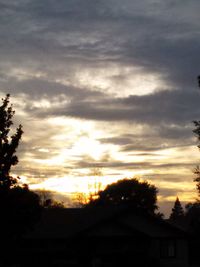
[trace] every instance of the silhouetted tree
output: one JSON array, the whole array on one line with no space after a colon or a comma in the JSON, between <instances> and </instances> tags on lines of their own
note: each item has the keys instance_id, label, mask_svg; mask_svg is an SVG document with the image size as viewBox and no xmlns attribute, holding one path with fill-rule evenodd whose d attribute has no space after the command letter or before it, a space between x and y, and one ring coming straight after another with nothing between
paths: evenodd
<instances>
[{"instance_id":1,"label":"silhouetted tree","mask_svg":"<svg viewBox=\"0 0 200 267\"><path fill-rule=\"evenodd\" d=\"M40 200L40 204L42 208L47 209L61 209L65 208L64 203L59 201L55 200L53 197L52 191L46 190L39 190L35 192L38 194Z\"/></svg>"},{"instance_id":2,"label":"silhouetted tree","mask_svg":"<svg viewBox=\"0 0 200 267\"><path fill-rule=\"evenodd\" d=\"M31 228L38 218L39 216L40 208L39 199L38 195L30 191L27 185L19 186L18 181L19 177L15 179L10 173L12 167L18 163L18 159L16 155L16 150L18 146L23 132L21 124L17 129L14 134L10 135L11 127L13 123L12 119L15 112L10 104L10 96L9 94L4 98L2 100L2 104L0 107L0 219L0 232L1 240L16 237L20 235L26 231Z\"/></svg>"},{"instance_id":3,"label":"silhouetted tree","mask_svg":"<svg viewBox=\"0 0 200 267\"><path fill-rule=\"evenodd\" d=\"M190 232L196 234L194 235L200 236L200 202L198 201L197 201L193 203L188 203L185 207L185 213L187 228Z\"/></svg>"},{"instance_id":4,"label":"silhouetted tree","mask_svg":"<svg viewBox=\"0 0 200 267\"><path fill-rule=\"evenodd\" d=\"M189 230L199 236L200 236L200 166L196 166L194 173L196 177L194 178L194 182L196 182L196 187L198 195L198 197L194 203L188 203L185 208L186 212L185 211L186 220L188 227ZM198 120L194 120L196 121L193 121L195 127L193 131L193 132L196 136L198 141L198 145L197 146L200 150L200 121ZM200 76L198 76L198 85L200 88Z\"/></svg>"},{"instance_id":5,"label":"silhouetted tree","mask_svg":"<svg viewBox=\"0 0 200 267\"><path fill-rule=\"evenodd\" d=\"M15 112L12 108L12 105L9 105L9 94L3 99L2 100L2 104L0 107L0 187L2 190L6 190L10 188L12 186L17 183L17 179L12 177L10 174L10 170L12 166L16 165L18 163L18 159L15 153L18 146L23 132L22 130L22 126L20 124L15 133L11 136L9 136L10 131L13 123L12 118Z\"/></svg>"},{"instance_id":6,"label":"silhouetted tree","mask_svg":"<svg viewBox=\"0 0 200 267\"><path fill-rule=\"evenodd\" d=\"M176 224L180 224L183 223L184 217L184 211L180 201L179 200L178 196L175 201L174 206L172 209L172 211L170 215L170 221Z\"/></svg>"},{"instance_id":7,"label":"silhouetted tree","mask_svg":"<svg viewBox=\"0 0 200 267\"><path fill-rule=\"evenodd\" d=\"M150 184L146 181L142 182L135 178L131 179L126 179L120 180L114 183L107 186L103 191L99 191L97 195L90 200L90 202L85 207L101 206L124 205L128 205L136 209L145 211L154 214L156 209L158 208L156 204L157 202L157 194L158 190L155 186Z\"/></svg>"},{"instance_id":8,"label":"silhouetted tree","mask_svg":"<svg viewBox=\"0 0 200 267\"><path fill-rule=\"evenodd\" d=\"M196 186L198 197L200 197L200 167L198 166L197 165L194 171L194 173L196 177L194 178L194 182L196 182Z\"/></svg>"},{"instance_id":9,"label":"silhouetted tree","mask_svg":"<svg viewBox=\"0 0 200 267\"><path fill-rule=\"evenodd\" d=\"M21 237L21 235L32 229L36 222L39 220L41 208L39 203L39 199L38 195L31 191L29 189L27 185L21 186L15 186L10 189L4 194L0 193L0 214L1 218L0 225L1 229L5 229L0 231L1 237L8 239Z\"/></svg>"},{"instance_id":10,"label":"silhouetted tree","mask_svg":"<svg viewBox=\"0 0 200 267\"><path fill-rule=\"evenodd\" d=\"M198 85L200 88L200 75L197 77L198 81Z\"/></svg>"},{"instance_id":11,"label":"silhouetted tree","mask_svg":"<svg viewBox=\"0 0 200 267\"><path fill-rule=\"evenodd\" d=\"M88 199L92 198L93 194L92 193L88 195L88 194L82 192L78 192L74 194L73 202L73 206L77 208L82 208L86 206L88 202Z\"/></svg>"},{"instance_id":12,"label":"silhouetted tree","mask_svg":"<svg viewBox=\"0 0 200 267\"><path fill-rule=\"evenodd\" d=\"M200 167L198 166L197 166L194 171L194 173L196 177L194 180L195 183L196 181L196 186L199 198L200 196ZM200 149L200 121L194 121L195 129L193 131L195 134L197 138L199 143L197 147Z\"/></svg>"},{"instance_id":13,"label":"silhouetted tree","mask_svg":"<svg viewBox=\"0 0 200 267\"><path fill-rule=\"evenodd\" d=\"M196 176L197 177L193 180L196 182L196 186L199 198L200 196L200 167L198 166L197 166L194 171L194 173ZM198 145L197 146L200 150L200 121L196 120L194 121L193 121L195 128L193 131L197 138L198 142ZM200 76L198 76L198 85L200 88Z\"/></svg>"}]
</instances>

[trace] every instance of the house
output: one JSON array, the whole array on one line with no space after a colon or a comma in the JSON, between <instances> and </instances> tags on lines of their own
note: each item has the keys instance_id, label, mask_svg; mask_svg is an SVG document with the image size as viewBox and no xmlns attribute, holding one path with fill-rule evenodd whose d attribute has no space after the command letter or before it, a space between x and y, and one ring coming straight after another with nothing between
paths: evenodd
<instances>
[{"instance_id":1,"label":"house","mask_svg":"<svg viewBox=\"0 0 200 267\"><path fill-rule=\"evenodd\" d=\"M16 256L22 266L89 266L93 267L98 266L138 266L183 267L188 267L188 253L187 236L183 231L169 224L162 220L149 215L143 214L130 208L118 207L110 208L98 208L47 210L43 213L42 218L40 222L32 233L27 234L17 247ZM19 257L23 254L23 260Z\"/></svg>"}]
</instances>

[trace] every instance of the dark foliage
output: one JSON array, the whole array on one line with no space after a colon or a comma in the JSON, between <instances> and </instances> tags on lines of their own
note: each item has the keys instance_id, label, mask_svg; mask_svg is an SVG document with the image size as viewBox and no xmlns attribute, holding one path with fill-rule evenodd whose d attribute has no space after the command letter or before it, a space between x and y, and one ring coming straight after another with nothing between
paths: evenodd
<instances>
[{"instance_id":1,"label":"dark foliage","mask_svg":"<svg viewBox=\"0 0 200 267\"><path fill-rule=\"evenodd\" d=\"M12 186L17 183L17 179L12 177L10 174L10 170L12 166L16 165L18 163L18 159L15 153L18 146L23 132L22 130L22 126L20 124L19 126L14 134L10 136L9 135L13 121L12 123L12 118L15 112L12 108L12 105L9 105L9 95L8 95L1 101L3 102L1 106L0 107L0 188L4 189L4 190L8 189Z\"/></svg>"},{"instance_id":2,"label":"dark foliage","mask_svg":"<svg viewBox=\"0 0 200 267\"><path fill-rule=\"evenodd\" d=\"M173 221L177 221L175 220L182 219L184 216L184 211L180 201L178 197L177 197L175 202L174 204L174 208L173 206L172 211L170 217L170 219Z\"/></svg>"},{"instance_id":3,"label":"dark foliage","mask_svg":"<svg viewBox=\"0 0 200 267\"><path fill-rule=\"evenodd\" d=\"M53 194L52 191L44 190L37 190L36 192L39 197L40 201L40 204L43 209L64 209L65 207L63 202L57 201L53 198Z\"/></svg>"},{"instance_id":4,"label":"dark foliage","mask_svg":"<svg viewBox=\"0 0 200 267\"><path fill-rule=\"evenodd\" d=\"M196 179L195 177L194 182L196 182L196 187L198 195L199 198L200 196L200 167L198 166L197 166L194 171L195 176L196 174Z\"/></svg>"},{"instance_id":5,"label":"dark foliage","mask_svg":"<svg viewBox=\"0 0 200 267\"><path fill-rule=\"evenodd\" d=\"M34 224L39 220L41 208L39 204L39 199L38 195L28 189L28 186L24 185L25 186L15 186L6 191L0 192L0 212L1 218L0 225L1 229L5 229L1 233L1 239L19 238L25 233L33 228Z\"/></svg>"},{"instance_id":6,"label":"dark foliage","mask_svg":"<svg viewBox=\"0 0 200 267\"><path fill-rule=\"evenodd\" d=\"M194 233L196 236L200 237L200 199L199 201L200 193L200 166L197 166L194 171L195 176L194 182L196 182L196 187L198 195L198 199L193 203L188 203L186 206L186 213L185 213L187 225L190 232ZM196 121L193 121L195 127L193 131L193 132L196 136L198 141L198 145L197 146L200 150L200 121L198 120L194 120ZM198 76L198 85L200 88L200 76Z\"/></svg>"},{"instance_id":7,"label":"dark foliage","mask_svg":"<svg viewBox=\"0 0 200 267\"><path fill-rule=\"evenodd\" d=\"M18 159L16 154L16 150L19 144L21 137L23 133L21 125L17 128L15 134L10 135L11 127L13 124L12 119L15 112L10 104L10 96L6 94L6 98L2 99L2 104L0 107L0 214L1 218L0 223L0 232L2 240L18 237L32 227L37 220L39 216L40 212L40 208L39 199L38 195L30 191L27 185L20 186L18 182L20 178L14 178L10 173L12 167L18 163Z\"/></svg>"},{"instance_id":8,"label":"dark foliage","mask_svg":"<svg viewBox=\"0 0 200 267\"><path fill-rule=\"evenodd\" d=\"M169 220L173 223L177 225L185 224L184 223L185 216L183 208L180 201L179 200L178 196L175 201L174 206L172 209Z\"/></svg>"},{"instance_id":9,"label":"dark foliage","mask_svg":"<svg viewBox=\"0 0 200 267\"><path fill-rule=\"evenodd\" d=\"M197 77L198 81L198 85L200 88L200 75Z\"/></svg>"},{"instance_id":10,"label":"dark foliage","mask_svg":"<svg viewBox=\"0 0 200 267\"><path fill-rule=\"evenodd\" d=\"M197 138L198 142L197 148L198 147L200 150L200 121L198 120L194 120L196 121L193 121L195 128L193 131ZM196 182L196 186L199 198L200 196L200 167L198 166L197 166L194 171L195 176L196 174L196 179L195 177L194 182ZM198 76L198 84L200 88L200 76Z\"/></svg>"},{"instance_id":11,"label":"dark foliage","mask_svg":"<svg viewBox=\"0 0 200 267\"><path fill-rule=\"evenodd\" d=\"M188 203L186 206L186 212L185 216L186 216L187 227L189 231L190 232L194 234L199 237L200 237L200 202L198 201L194 202L196 203Z\"/></svg>"},{"instance_id":12,"label":"dark foliage","mask_svg":"<svg viewBox=\"0 0 200 267\"><path fill-rule=\"evenodd\" d=\"M153 214L157 208L156 201L157 203L157 189L154 185L150 185L147 181L141 182L137 179L133 178L134 179L124 179L112 184L107 186L103 191L98 192L97 196L91 199L89 203L86 205L87 207L100 206L125 205L129 205L135 209L146 211Z\"/></svg>"}]
</instances>

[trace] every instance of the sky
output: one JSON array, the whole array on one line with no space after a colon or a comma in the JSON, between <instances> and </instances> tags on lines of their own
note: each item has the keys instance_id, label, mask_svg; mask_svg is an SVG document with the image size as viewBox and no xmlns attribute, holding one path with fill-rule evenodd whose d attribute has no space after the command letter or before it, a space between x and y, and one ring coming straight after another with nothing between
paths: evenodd
<instances>
[{"instance_id":1,"label":"sky","mask_svg":"<svg viewBox=\"0 0 200 267\"><path fill-rule=\"evenodd\" d=\"M19 164L13 169L13 173L20 176L23 182L29 183L31 189L53 190L57 197L72 205L73 192L88 192L93 186L94 182L101 184L102 188L107 184L125 177L139 177L153 183L159 190L159 204L162 210L166 211L178 196L183 203L194 200L196 196L193 171L199 160L199 152L196 147L197 141L192 131L194 127L192 121L200 119L200 94L197 83L197 77L200 73L200 62L199 58L200 38L199 18L200 2L196 0L187 1L183 0L142 0L138 1L124 0L55 0L0 0L0 96L10 93L16 114L14 119L16 128L21 122L24 132L22 141L18 150Z\"/></svg>"}]
</instances>

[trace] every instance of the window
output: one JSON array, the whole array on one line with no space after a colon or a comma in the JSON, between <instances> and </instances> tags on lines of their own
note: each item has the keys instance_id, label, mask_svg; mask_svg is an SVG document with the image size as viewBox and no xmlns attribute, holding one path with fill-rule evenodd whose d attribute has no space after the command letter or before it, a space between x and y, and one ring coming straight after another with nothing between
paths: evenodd
<instances>
[{"instance_id":1,"label":"window","mask_svg":"<svg viewBox=\"0 0 200 267\"><path fill-rule=\"evenodd\" d=\"M161 258L172 258L176 257L176 244L175 240L171 239L167 239L165 240L161 240L160 243L160 253Z\"/></svg>"}]
</instances>

